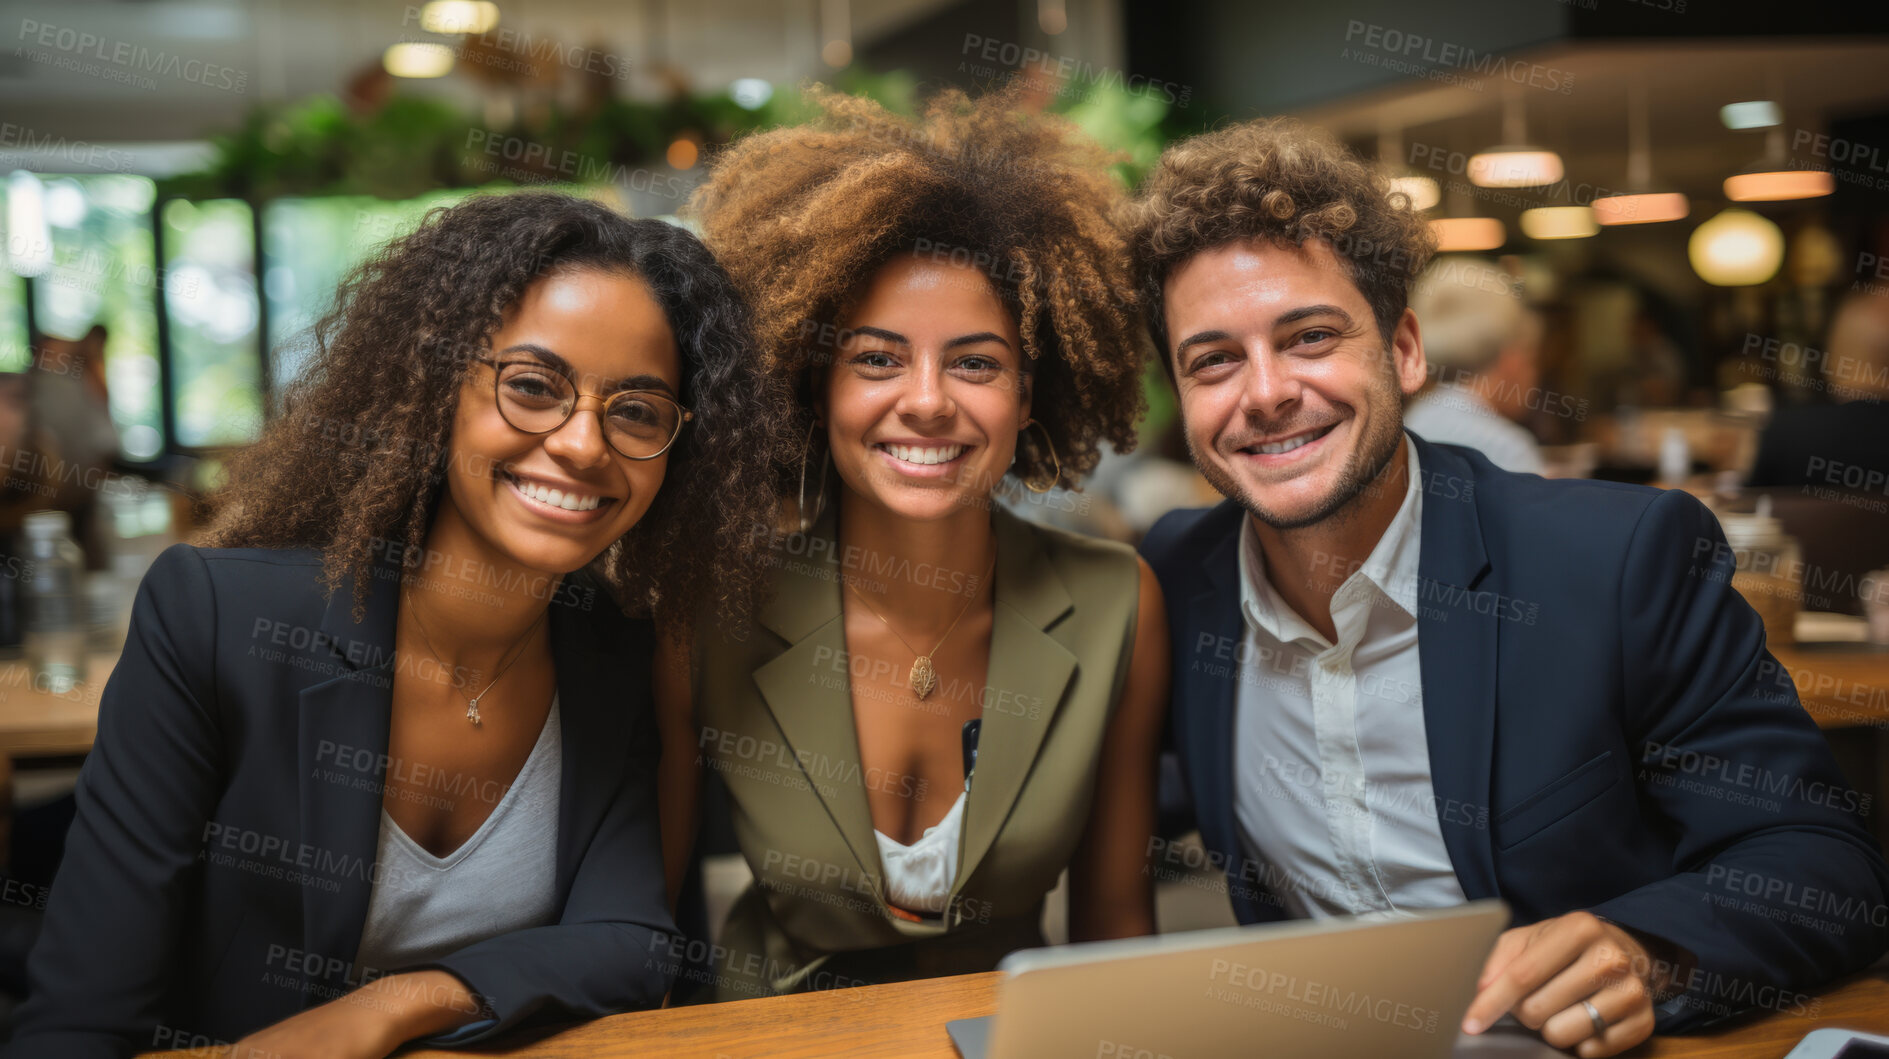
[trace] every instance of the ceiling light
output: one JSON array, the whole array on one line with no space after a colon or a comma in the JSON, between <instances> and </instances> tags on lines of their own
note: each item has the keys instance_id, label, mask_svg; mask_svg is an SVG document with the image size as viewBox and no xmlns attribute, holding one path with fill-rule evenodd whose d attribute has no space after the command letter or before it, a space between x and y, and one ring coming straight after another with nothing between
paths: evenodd
<instances>
[{"instance_id":1,"label":"ceiling light","mask_svg":"<svg viewBox=\"0 0 1889 1059\"><path fill-rule=\"evenodd\" d=\"M1463 217L1459 218L1438 218L1430 222L1431 229L1437 240L1438 253L1494 250L1506 241L1506 230L1498 219L1483 217Z\"/></svg>"},{"instance_id":2,"label":"ceiling light","mask_svg":"<svg viewBox=\"0 0 1889 1059\"><path fill-rule=\"evenodd\" d=\"M1685 218L1689 212L1689 203L1686 195L1676 192L1625 194L1597 198L1592 204L1596 222L1604 226L1613 226L1672 221Z\"/></svg>"},{"instance_id":3,"label":"ceiling light","mask_svg":"<svg viewBox=\"0 0 1889 1059\"><path fill-rule=\"evenodd\" d=\"M1772 100L1757 100L1728 104L1720 108L1720 120L1727 129L1738 130L1762 128L1779 125L1782 120L1781 106Z\"/></svg>"},{"instance_id":4,"label":"ceiling light","mask_svg":"<svg viewBox=\"0 0 1889 1059\"><path fill-rule=\"evenodd\" d=\"M1535 240L1550 240L1592 237L1599 229L1593 209L1583 206L1534 207L1522 212L1519 221L1524 233Z\"/></svg>"},{"instance_id":5,"label":"ceiling light","mask_svg":"<svg viewBox=\"0 0 1889 1059\"><path fill-rule=\"evenodd\" d=\"M1565 171L1559 155L1545 148L1528 145L1522 101L1519 95L1511 94L1504 102L1503 135L1504 145L1489 148L1469 158L1467 173L1476 186L1504 188L1541 186L1559 181Z\"/></svg>"},{"instance_id":6,"label":"ceiling light","mask_svg":"<svg viewBox=\"0 0 1889 1059\"><path fill-rule=\"evenodd\" d=\"M760 78L742 78L733 82L729 89L731 98L740 106L748 110L755 110L766 104L771 99L774 90L770 82Z\"/></svg>"},{"instance_id":7,"label":"ceiling light","mask_svg":"<svg viewBox=\"0 0 1889 1059\"><path fill-rule=\"evenodd\" d=\"M431 0L421 9L421 27L430 33L480 35L488 32L496 27L499 21L499 10L497 4L486 0Z\"/></svg>"},{"instance_id":8,"label":"ceiling light","mask_svg":"<svg viewBox=\"0 0 1889 1059\"><path fill-rule=\"evenodd\" d=\"M1440 202L1441 196L1439 186L1435 180L1427 176L1410 175L1393 177L1390 181L1391 192L1404 194L1410 199L1410 208L1414 211L1419 212L1432 208Z\"/></svg>"},{"instance_id":9,"label":"ceiling light","mask_svg":"<svg viewBox=\"0 0 1889 1059\"><path fill-rule=\"evenodd\" d=\"M1627 190L1595 199L1591 204L1597 224L1608 226L1663 222L1682 219L1689 214L1689 203L1685 195L1654 183L1651 172L1651 154L1646 101L1644 87L1636 84L1629 89Z\"/></svg>"},{"instance_id":10,"label":"ceiling light","mask_svg":"<svg viewBox=\"0 0 1889 1059\"><path fill-rule=\"evenodd\" d=\"M1696 273L1709 283L1719 286L1748 286L1766 282L1776 275L1783 258L1785 242L1781 231L1775 223L1749 210L1728 208L1700 225L1692 234L1688 243L1688 255Z\"/></svg>"},{"instance_id":11,"label":"ceiling light","mask_svg":"<svg viewBox=\"0 0 1889 1059\"><path fill-rule=\"evenodd\" d=\"M1038 26L1045 34L1053 36L1061 34L1067 29L1068 21L1065 0L1038 0Z\"/></svg>"},{"instance_id":12,"label":"ceiling light","mask_svg":"<svg viewBox=\"0 0 1889 1059\"><path fill-rule=\"evenodd\" d=\"M1725 178L1722 189L1728 199L1737 202L1783 201L1818 197L1832 194L1835 186L1832 173L1817 170L1782 168L1761 164L1748 171Z\"/></svg>"},{"instance_id":13,"label":"ceiling light","mask_svg":"<svg viewBox=\"0 0 1889 1059\"><path fill-rule=\"evenodd\" d=\"M8 176L6 200L6 253L10 269L18 276L33 277L46 272L52 265L52 239L46 215L43 183L34 174L21 170Z\"/></svg>"},{"instance_id":14,"label":"ceiling light","mask_svg":"<svg viewBox=\"0 0 1889 1059\"><path fill-rule=\"evenodd\" d=\"M850 10L850 0L820 0L820 30L826 42L821 49L822 60L831 68L838 69L847 67L853 60L853 48L851 43Z\"/></svg>"},{"instance_id":15,"label":"ceiling light","mask_svg":"<svg viewBox=\"0 0 1889 1059\"><path fill-rule=\"evenodd\" d=\"M384 52L383 65L388 73L398 77L413 78L434 78L442 76L451 71L454 63L454 54L451 48L434 43L402 42L391 46Z\"/></svg>"},{"instance_id":16,"label":"ceiling light","mask_svg":"<svg viewBox=\"0 0 1889 1059\"><path fill-rule=\"evenodd\" d=\"M1787 157L1782 126L1772 126L1765 135L1765 149L1763 157L1723 181L1723 189L1727 198L1735 202L1783 201L1818 197L1832 194L1836 186L1831 173L1806 167Z\"/></svg>"},{"instance_id":17,"label":"ceiling light","mask_svg":"<svg viewBox=\"0 0 1889 1059\"><path fill-rule=\"evenodd\" d=\"M1562 161L1555 152L1527 146L1496 146L1472 156L1468 163L1468 174L1472 183L1482 187L1501 188L1532 187L1551 184L1561 179L1564 174Z\"/></svg>"},{"instance_id":18,"label":"ceiling light","mask_svg":"<svg viewBox=\"0 0 1889 1059\"><path fill-rule=\"evenodd\" d=\"M1421 212L1437 205L1441 199L1441 192L1437 181L1430 177L1417 174L1404 167L1401 161L1402 155L1401 128L1388 123L1381 124L1378 143L1378 165L1389 179L1391 194L1401 193L1409 199L1409 208L1414 212Z\"/></svg>"},{"instance_id":19,"label":"ceiling light","mask_svg":"<svg viewBox=\"0 0 1889 1059\"><path fill-rule=\"evenodd\" d=\"M685 136L674 140L669 146L665 155L666 160L671 167L677 170L688 170L695 166L699 158L699 145L692 139Z\"/></svg>"}]
</instances>

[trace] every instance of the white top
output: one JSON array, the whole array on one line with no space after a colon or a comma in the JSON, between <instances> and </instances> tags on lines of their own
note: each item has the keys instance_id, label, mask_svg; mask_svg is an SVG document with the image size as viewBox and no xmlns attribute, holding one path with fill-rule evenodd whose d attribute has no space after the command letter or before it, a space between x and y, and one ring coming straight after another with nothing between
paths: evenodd
<instances>
[{"instance_id":1,"label":"white top","mask_svg":"<svg viewBox=\"0 0 1889 1059\"><path fill-rule=\"evenodd\" d=\"M875 829L874 834L879 849L888 903L908 911L942 914L946 909L956 874L963 814L968 792L962 792L938 824L929 828L911 845L903 845Z\"/></svg>"},{"instance_id":2,"label":"white top","mask_svg":"<svg viewBox=\"0 0 1889 1059\"><path fill-rule=\"evenodd\" d=\"M555 696L540 735L516 778L475 833L444 858L436 857L411 839L383 808L370 902L357 957L357 967L377 975L436 960L477 942L518 930L557 922L556 868L562 753L559 707ZM436 771L425 796L446 799L492 797L498 787Z\"/></svg>"},{"instance_id":3,"label":"white top","mask_svg":"<svg viewBox=\"0 0 1889 1059\"><path fill-rule=\"evenodd\" d=\"M1441 834L1426 741L1418 644L1419 571L1422 495L1416 446L1407 444L1410 483L1396 516L1365 562L1339 585L1331 603L1337 643L1329 642L1285 603L1266 579L1264 558L1249 516L1243 523L1239 562L1245 633L1235 719L1235 815L1246 850L1268 866L1262 878L1294 918L1451 906L1465 901Z\"/></svg>"},{"instance_id":4,"label":"white top","mask_svg":"<svg viewBox=\"0 0 1889 1059\"><path fill-rule=\"evenodd\" d=\"M1414 399L1404 411L1404 426L1428 441L1462 446L1479 451L1498 467L1509 471L1543 474L1545 467L1538 443L1526 429L1501 415L1474 393L1466 389L1447 385L1440 385Z\"/></svg>"}]
</instances>

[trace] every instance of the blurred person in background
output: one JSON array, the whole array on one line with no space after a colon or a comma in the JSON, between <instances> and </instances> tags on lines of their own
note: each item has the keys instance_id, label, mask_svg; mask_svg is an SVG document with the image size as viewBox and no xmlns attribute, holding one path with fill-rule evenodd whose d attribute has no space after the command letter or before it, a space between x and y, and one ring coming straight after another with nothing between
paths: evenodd
<instances>
[{"instance_id":1,"label":"blurred person in background","mask_svg":"<svg viewBox=\"0 0 1889 1059\"><path fill-rule=\"evenodd\" d=\"M1039 499L1093 469L1102 443L1133 449L1144 363L1125 243L1111 216L1121 197L1100 150L1064 119L1022 111L1012 92L972 100L949 90L913 122L869 100L822 91L816 121L739 140L716 163L694 206L707 241L752 301L764 357L797 390L805 449L788 471L796 531L758 542L781 568L757 627L704 640L695 687L706 765L722 776L753 883L736 901L715 947L718 1000L990 970L1010 951L1041 945L1044 902L1067 868L1069 936L1087 940L1153 933L1156 924L1145 852L1154 826L1155 762L1167 685L1166 615L1153 574L1127 546L1024 522L995 501L1001 492Z\"/></svg>"},{"instance_id":2,"label":"blurred person in background","mask_svg":"<svg viewBox=\"0 0 1889 1059\"><path fill-rule=\"evenodd\" d=\"M178 544L161 555L140 586L123 655L100 697L97 737L77 784L77 812L29 965L31 993L13 1025L5 1056L118 1056L206 1039L237 1042L236 1056L379 1057L418 1037L446 1046L477 1042L530 1021L582 1019L661 1003L675 968L661 958L671 937L659 803L659 738L688 728L664 723L670 655L686 657L688 601L709 600L721 621L741 619L766 573L746 543L749 527L778 508L770 479L787 402L754 360L746 313L732 284L693 235L661 221L631 221L601 205L556 194L484 195L442 210L358 267L315 332L317 350L258 443L235 455L203 547Z\"/></svg>"},{"instance_id":3,"label":"blurred person in background","mask_svg":"<svg viewBox=\"0 0 1889 1059\"><path fill-rule=\"evenodd\" d=\"M1748 484L1752 486L1815 486L1880 490L1889 476L1889 296L1874 290L1852 292L1837 308L1819 367L1830 403L1778 407L1763 432Z\"/></svg>"},{"instance_id":4,"label":"blurred person in background","mask_svg":"<svg viewBox=\"0 0 1889 1059\"><path fill-rule=\"evenodd\" d=\"M1423 387L1404 409L1404 426L1429 441L1474 448L1503 470L1541 474L1545 465L1535 437L1519 423L1528 415L1531 396L1539 394L1539 356L1543 325L1540 314L1523 303L1520 283L1492 260L1447 255L1436 260L1417 281L1409 305L1421 323L1424 353L1432 370Z\"/></svg>"},{"instance_id":5,"label":"blurred person in background","mask_svg":"<svg viewBox=\"0 0 1889 1059\"><path fill-rule=\"evenodd\" d=\"M26 513L48 507L57 492L57 485L44 479L47 468L57 463L56 448L40 427L34 401L36 373L28 372L0 372L0 530L18 530Z\"/></svg>"},{"instance_id":6,"label":"blurred person in background","mask_svg":"<svg viewBox=\"0 0 1889 1059\"><path fill-rule=\"evenodd\" d=\"M103 324L93 324L82 337L73 341L45 334L37 349L35 403L41 417L56 439L58 448L64 457L85 468L106 467L119 455L119 442L110 414L104 371L104 356L109 333Z\"/></svg>"},{"instance_id":7,"label":"blurred person in background","mask_svg":"<svg viewBox=\"0 0 1889 1059\"><path fill-rule=\"evenodd\" d=\"M40 447L30 458L37 476L54 490L47 506L63 510L72 516L74 538L83 547L88 567L99 569L105 561L96 514L100 488L119 453L119 439L110 414L104 371L104 354L109 333L103 324L95 324L76 340L43 333L34 351L32 398L34 420L38 428Z\"/></svg>"}]
</instances>

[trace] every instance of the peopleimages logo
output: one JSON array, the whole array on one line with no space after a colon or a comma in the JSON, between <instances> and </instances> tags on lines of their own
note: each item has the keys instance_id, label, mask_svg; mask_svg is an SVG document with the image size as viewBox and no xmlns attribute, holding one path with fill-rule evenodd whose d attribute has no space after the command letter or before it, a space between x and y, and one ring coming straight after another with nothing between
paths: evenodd
<instances>
[{"instance_id":1,"label":"peopleimages logo","mask_svg":"<svg viewBox=\"0 0 1889 1059\"><path fill-rule=\"evenodd\" d=\"M1373 23L1348 19L1345 41L1408 60L1495 78L1516 84L1564 94L1572 93L1574 84L1574 73L1527 60L1517 60L1495 52L1478 52L1475 48Z\"/></svg>"},{"instance_id":2,"label":"peopleimages logo","mask_svg":"<svg viewBox=\"0 0 1889 1059\"><path fill-rule=\"evenodd\" d=\"M1386 997L1225 959L1213 959L1210 971L1210 982L1232 988L1209 988L1208 995L1228 1002L1344 1029L1346 1022L1337 1016L1362 1017L1387 1025L1434 1034L1440 1023L1439 1011Z\"/></svg>"},{"instance_id":3,"label":"peopleimages logo","mask_svg":"<svg viewBox=\"0 0 1889 1059\"><path fill-rule=\"evenodd\" d=\"M45 64L128 83L150 90L156 87L154 80L137 75L154 74L225 91L244 93L249 80L249 72L124 41L113 41L89 31L23 18L16 40L58 53L59 57L22 47L14 54ZM88 62L96 59L103 67Z\"/></svg>"}]
</instances>

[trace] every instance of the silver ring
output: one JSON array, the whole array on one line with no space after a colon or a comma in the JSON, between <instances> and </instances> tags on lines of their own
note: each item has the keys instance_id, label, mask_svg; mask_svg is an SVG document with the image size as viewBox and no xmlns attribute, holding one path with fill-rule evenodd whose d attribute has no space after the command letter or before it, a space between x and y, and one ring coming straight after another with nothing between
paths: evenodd
<instances>
[{"instance_id":1,"label":"silver ring","mask_svg":"<svg viewBox=\"0 0 1889 1059\"><path fill-rule=\"evenodd\" d=\"M1606 1022L1593 1004L1587 1000L1582 1000L1581 1004L1589 1018L1593 1028L1594 1036L1598 1037L1604 1035L1608 1027Z\"/></svg>"}]
</instances>

